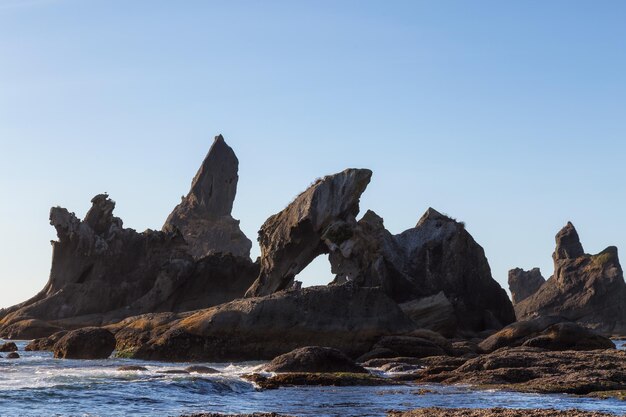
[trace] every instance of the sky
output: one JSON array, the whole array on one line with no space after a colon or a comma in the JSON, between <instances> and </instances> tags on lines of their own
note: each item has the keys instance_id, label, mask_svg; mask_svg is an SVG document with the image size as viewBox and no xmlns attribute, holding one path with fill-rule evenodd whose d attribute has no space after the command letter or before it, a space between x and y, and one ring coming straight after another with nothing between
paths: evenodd
<instances>
[{"instance_id":1,"label":"sky","mask_svg":"<svg viewBox=\"0 0 626 417\"><path fill-rule=\"evenodd\" d=\"M282 209L318 177L353 167L373 169L373 178L361 201L361 214L370 208L382 216L393 234L412 227L429 206L465 222L468 230L485 251L495 278L505 289L508 269L540 267L545 277L551 275L555 233L570 220L576 225L587 253L596 253L611 245L626 248L626 9L624 1L381 1L295 1L0 0L0 308L24 301L42 288L48 279L54 230L48 220L50 206L63 206L83 218L94 195L107 191L117 203L115 214L135 230L158 229L189 186L215 135L222 134L240 159L239 186L233 214L253 242L264 219ZM309 285L332 281L328 261L321 256L296 278ZM255 241L252 256L260 254Z\"/></svg>"}]
</instances>

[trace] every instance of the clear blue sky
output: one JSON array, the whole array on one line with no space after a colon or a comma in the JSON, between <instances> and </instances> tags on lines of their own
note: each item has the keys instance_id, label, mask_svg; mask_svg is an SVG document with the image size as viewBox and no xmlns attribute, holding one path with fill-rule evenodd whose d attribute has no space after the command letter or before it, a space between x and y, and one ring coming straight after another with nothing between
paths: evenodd
<instances>
[{"instance_id":1,"label":"clear blue sky","mask_svg":"<svg viewBox=\"0 0 626 417\"><path fill-rule=\"evenodd\" d=\"M107 190L118 203L116 211L128 227L158 229L188 187L215 134L222 133L240 159L240 180L234 215L253 241L260 225L318 177L352 167L371 167L375 175L362 200L362 210L374 209L394 234L413 226L429 205L466 223L471 234L484 247L496 279L505 286L508 268L540 266L549 277L555 233L570 219L576 224L587 252L598 252L610 244L626 249L626 2L620 1L287 1L158 1L0 0L0 307L20 302L36 293L47 282L54 230L48 223L49 206L61 205L83 217L92 196ZM306 284L331 281L329 268L322 259L301 274Z\"/></svg>"}]
</instances>

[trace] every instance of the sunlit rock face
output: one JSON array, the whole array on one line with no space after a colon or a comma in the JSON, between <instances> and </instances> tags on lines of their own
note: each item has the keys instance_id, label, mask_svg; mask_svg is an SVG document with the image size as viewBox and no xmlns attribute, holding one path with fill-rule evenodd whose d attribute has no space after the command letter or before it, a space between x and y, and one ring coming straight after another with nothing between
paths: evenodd
<instances>
[{"instance_id":1,"label":"sunlit rock face","mask_svg":"<svg viewBox=\"0 0 626 417\"><path fill-rule=\"evenodd\" d=\"M577 232L572 224L568 223L556 236L556 246L553 256L555 270L554 275L550 278L532 294L515 305L517 320L523 320L552 315L559 315L605 334L626 335L626 286L616 247L609 247L596 255L585 254Z\"/></svg>"},{"instance_id":2,"label":"sunlit rock face","mask_svg":"<svg viewBox=\"0 0 626 417\"><path fill-rule=\"evenodd\" d=\"M240 229L238 220L233 219L231 213L236 194L238 179L238 160L233 150L228 146L221 135L216 137L214 142L200 168L194 178L189 193L173 211L167 219L163 227L164 231L180 230L188 244L188 250L196 259L215 253L229 253L237 256L250 257L251 242Z\"/></svg>"}]
</instances>

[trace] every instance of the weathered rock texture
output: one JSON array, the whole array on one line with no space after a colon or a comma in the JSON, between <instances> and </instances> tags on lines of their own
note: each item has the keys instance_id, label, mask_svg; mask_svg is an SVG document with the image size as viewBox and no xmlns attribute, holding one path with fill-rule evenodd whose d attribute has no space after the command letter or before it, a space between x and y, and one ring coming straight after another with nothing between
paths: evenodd
<instances>
[{"instance_id":1,"label":"weathered rock texture","mask_svg":"<svg viewBox=\"0 0 626 417\"><path fill-rule=\"evenodd\" d=\"M136 358L145 359L181 361L189 360L204 361L221 361L270 359L303 346L324 346L338 349L354 358L368 351L384 335L409 333L415 326L402 312L397 305L379 289L343 285L339 286L324 286L278 292L269 296L246 298L196 312L179 315L165 314L134 317L109 327L116 335L118 350L133 351Z\"/></svg>"},{"instance_id":2,"label":"weathered rock texture","mask_svg":"<svg viewBox=\"0 0 626 417\"><path fill-rule=\"evenodd\" d=\"M314 373L333 372L368 373L365 369L357 364L342 352L336 349L324 347L310 346L296 349L275 358L264 368L268 372L310 372Z\"/></svg>"},{"instance_id":3,"label":"weathered rock texture","mask_svg":"<svg viewBox=\"0 0 626 417\"><path fill-rule=\"evenodd\" d=\"M352 281L365 286L380 286L395 300L401 304L403 310L421 326L450 335L459 330L481 331L487 329L497 329L515 320L513 308L505 292L492 277L489 265L482 248L474 240L462 224L430 208L414 227L394 236L384 228L383 219L370 210L355 224L340 224L325 235L330 250L330 259L333 272L337 274L336 282Z\"/></svg>"},{"instance_id":4,"label":"weathered rock texture","mask_svg":"<svg viewBox=\"0 0 626 417\"><path fill-rule=\"evenodd\" d=\"M259 232L259 242L261 250L261 271L257 280L248 292L248 296L263 296L288 288L293 284L294 277L319 255L329 252L321 237L338 222L354 223L359 210L359 198L369 183L372 173L369 169L348 169L340 173L328 176L318 180L283 210L272 216L264 223Z\"/></svg>"},{"instance_id":5,"label":"weathered rock texture","mask_svg":"<svg viewBox=\"0 0 626 417\"><path fill-rule=\"evenodd\" d=\"M611 349L616 347L611 340L588 329L561 317L547 316L532 320L516 322L504 328L498 332L490 336L479 344L479 348L485 352L491 352L500 348L521 346L538 347L550 350L582 350Z\"/></svg>"},{"instance_id":6,"label":"weathered rock texture","mask_svg":"<svg viewBox=\"0 0 626 417\"><path fill-rule=\"evenodd\" d=\"M512 301L514 305L519 303L533 294L545 283L546 279L542 276L539 268L534 268L529 271L525 271L520 268L516 268L509 271L508 278L508 283L512 298Z\"/></svg>"},{"instance_id":7,"label":"weathered rock texture","mask_svg":"<svg viewBox=\"0 0 626 417\"><path fill-rule=\"evenodd\" d=\"M163 228L164 231L180 230L189 246L188 251L197 259L215 253L229 253L237 256L250 257L251 242L240 229L238 220L233 219L231 212L236 194L238 179L238 160L234 152L225 142L220 134L215 140L200 168L194 178L188 194L168 217Z\"/></svg>"},{"instance_id":8,"label":"weathered rock texture","mask_svg":"<svg viewBox=\"0 0 626 417\"><path fill-rule=\"evenodd\" d=\"M190 253L190 248L200 244L196 239L191 246L178 229L163 232L148 230L142 233L123 227L122 220L112 215L116 204L105 193L92 198L92 206L82 221L63 207L51 208L50 221L57 231L58 241L54 241L50 278L44 289L30 300L0 312L0 336L14 338L34 338L47 336L64 328L73 328L110 323L134 315L150 312L191 310L213 306L243 296L258 274L258 266L247 257L237 256L223 251L195 259ZM185 212L197 220L201 214L200 208L207 207L208 212L223 214L230 210L236 184L236 168L221 179L212 163L214 155L221 156L230 149L219 139L214 145L198 175L188 198L189 205L181 205L174 213ZM201 234L203 227L211 228L213 223L187 223ZM198 205L190 206L194 198L198 200ZM227 194L224 198L218 197L219 193Z\"/></svg>"},{"instance_id":9,"label":"weathered rock texture","mask_svg":"<svg viewBox=\"0 0 626 417\"><path fill-rule=\"evenodd\" d=\"M440 408L430 407L407 411L390 411L386 417L614 417L613 414L598 412L592 412L577 410L534 409L518 409L496 408L488 408L484 409L480 408L475 409L459 408Z\"/></svg>"},{"instance_id":10,"label":"weathered rock texture","mask_svg":"<svg viewBox=\"0 0 626 417\"><path fill-rule=\"evenodd\" d=\"M432 209L428 210L415 227L395 236L385 229L382 218L370 210L357 222L360 196L370 181L371 170L349 169L340 173L322 178L297 197L287 208L267 220L259 232L261 251L261 271L258 279L248 292L247 296L263 296L288 288L293 284L295 276L320 254L328 253L332 271L336 274L335 285L350 282L363 287L381 287L418 325L453 336L458 330L475 332L487 329L498 329L515 320L512 304L505 292L493 278L483 250L465 229L464 225Z\"/></svg>"},{"instance_id":11,"label":"weathered rock texture","mask_svg":"<svg viewBox=\"0 0 626 417\"><path fill-rule=\"evenodd\" d=\"M516 317L521 320L551 315L559 315L605 334L626 335L626 286L616 247L609 247L596 255L585 254L574 226L569 222L556 236L556 247L553 257L555 269L554 275L543 284L536 292L515 305Z\"/></svg>"}]
</instances>

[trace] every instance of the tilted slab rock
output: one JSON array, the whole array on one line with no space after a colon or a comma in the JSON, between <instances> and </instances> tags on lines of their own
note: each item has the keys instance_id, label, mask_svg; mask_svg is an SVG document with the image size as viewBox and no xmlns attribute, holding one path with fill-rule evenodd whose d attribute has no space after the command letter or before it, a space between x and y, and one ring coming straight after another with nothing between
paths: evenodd
<instances>
[{"instance_id":1,"label":"tilted slab rock","mask_svg":"<svg viewBox=\"0 0 626 417\"><path fill-rule=\"evenodd\" d=\"M238 179L238 160L233 150L225 142L220 134L215 140L200 168L194 178L189 193L173 211L167 219L163 227L164 231L180 230L189 245L188 251L197 259L213 253L230 253L237 256L250 257L251 242L240 229L238 220L233 219L231 215L233 204L236 194Z\"/></svg>"},{"instance_id":2,"label":"tilted slab rock","mask_svg":"<svg viewBox=\"0 0 626 417\"><path fill-rule=\"evenodd\" d=\"M180 361L221 361L270 359L300 347L311 346L324 346L338 349L352 357L356 357L368 351L384 335L409 333L416 327L402 312L397 305L379 289L343 285L339 286L324 286L278 292L269 296L246 298L178 317L158 315L149 317L140 316L109 327L116 335L118 349L135 350L135 357L143 359Z\"/></svg>"},{"instance_id":3,"label":"tilted slab rock","mask_svg":"<svg viewBox=\"0 0 626 417\"><path fill-rule=\"evenodd\" d=\"M263 296L288 288L293 284L294 277L319 255L328 251L321 238L328 228L336 222L353 222L359 211L359 198L371 180L372 171L365 169L348 169L340 173L324 177L318 180L283 210L272 216L264 223L259 232L259 242L261 250L261 270L257 280L248 292L246 296Z\"/></svg>"},{"instance_id":4,"label":"tilted slab rock","mask_svg":"<svg viewBox=\"0 0 626 417\"><path fill-rule=\"evenodd\" d=\"M605 334L626 335L626 287L621 266L619 262L617 248L609 247L596 255L585 254L574 226L569 222L556 236L556 248L553 256L555 272L535 293L514 306L518 320L524 320L551 315L559 315Z\"/></svg>"}]
</instances>

